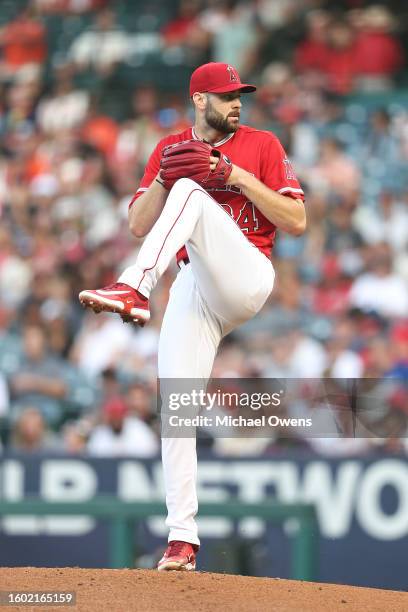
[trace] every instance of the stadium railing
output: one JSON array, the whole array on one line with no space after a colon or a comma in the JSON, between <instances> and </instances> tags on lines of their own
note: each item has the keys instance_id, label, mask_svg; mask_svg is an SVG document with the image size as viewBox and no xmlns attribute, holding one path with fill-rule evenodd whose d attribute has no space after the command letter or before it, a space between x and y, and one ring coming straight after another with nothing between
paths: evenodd
<instances>
[{"instance_id":1,"label":"stadium railing","mask_svg":"<svg viewBox=\"0 0 408 612\"><path fill-rule=\"evenodd\" d=\"M83 515L110 520L110 568L133 567L132 557L133 547L133 531L135 522L156 516L166 516L166 506L160 501L126 502L114 497L100 497L84 502L50 502L34 498L16 502L0 500L0 516L11 516L34 515L38 516L63 515ZM291 519L297 522L296 528L291 530L291 579L310 580L315 579L318 539L318 527L315 507L311 504L284 504L275 502L245 503L236 500L233 504L215 503L200 503L200 517L222 517L230 519L239 519L254 517L277 524L282 524Z\"/></svg>"}]
</instances>

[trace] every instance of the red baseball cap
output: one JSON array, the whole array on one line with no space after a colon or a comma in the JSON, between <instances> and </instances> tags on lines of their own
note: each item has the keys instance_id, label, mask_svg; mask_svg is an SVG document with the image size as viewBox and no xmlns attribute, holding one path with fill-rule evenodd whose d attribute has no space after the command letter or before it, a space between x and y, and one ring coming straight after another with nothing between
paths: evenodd
<instances>
[{"instance_id":1,"label":"red baseball cap","mask_svg":"<svg viewBox=\"0 0 408 612\"><path fill-rule=\"evenodd\" d=\"M109 420L112 419L123 419L126 415L128 411L127 406L125 402L122 398L118 396L119 397L113 397L105 401L102 407L102 412L105 418Z\"/></svg>"},{"instance_id":2,"label":"red baseball cap","mask_svg":"<svg viewBox=\"0 0 408 612\"><path fill-rule=\"evenodd\" d=\"M234 67L229 64L212 62L200 66L192 73L190 81L190 98L194 93L198 92L202 93L206 92L211 93L226 93L237 90L246 93L252 92L256 90L256 86L244 83L242 83L238 73Z\"/></svg>"}]
</instances>

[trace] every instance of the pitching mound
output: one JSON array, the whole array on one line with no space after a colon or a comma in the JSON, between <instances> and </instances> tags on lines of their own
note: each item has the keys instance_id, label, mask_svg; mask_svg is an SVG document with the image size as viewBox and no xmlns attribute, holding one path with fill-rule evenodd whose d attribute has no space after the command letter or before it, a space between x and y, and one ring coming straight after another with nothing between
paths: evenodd
<instances>
[{"instance_id":1,"label":"pitching mound","mask_svg":"<svg viewBox=\"0 0 408 612\"><path fill-rule=\"evenodd\" d=\"M222 610L234 612L266 611L283 612L307 611L314 612L324 611L363 612L406 612L408 608L408 593L327 584L323 584L266 578L259 578L198 572L194 574L176 572L162 573L152 570L126 570L59 568L0 568L0 590L33 592L46 591L76 591L76 606L70 606L1 606L1 610L44 611L78 610L86 612L155 612L187 610L202 612Z\"/></svg>"}]
</instances>

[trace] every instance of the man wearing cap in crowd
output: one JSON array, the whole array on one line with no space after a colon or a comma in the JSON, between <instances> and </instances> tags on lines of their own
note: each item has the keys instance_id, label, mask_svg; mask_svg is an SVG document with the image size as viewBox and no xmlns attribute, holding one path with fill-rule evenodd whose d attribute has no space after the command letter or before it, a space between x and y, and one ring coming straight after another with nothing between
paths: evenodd
<instances>
[{"instance_id":1,"label":"man wearing cap in crowd","mask_svg":"<svg viewBox=\"0 0 408 612\"><path fill-rule=\"evenodd\" d=\"M277 228L295 236L304 233L306 225L304 195L282 145L274 134L240 124L241 95L257 90L254 85L243 83L233 66L222 63L209 63L196 68L190 79L190 97L195 109L195 124L181 133L167 136L158 143L147 164L144 175L129 207L129 226L135 237L146 237L134 264L124 270L117 283L97 290L83 290L79 296L82 304L97 312L102 310L119 313L123 318L144 325L149 319L149 295L175 255L180 269L172 287L160 334L158 357L159 382L181 379L208 381L221 338L259 312L273 288L275 272L270 258ZM168 547L158 566L158 570L194 570L200 542L195 517L198 507L196 488L197 462L195 436L167 430L162 437L162 456L168 513L166 524L169 529Z\"/></svg>"}]
</instances>

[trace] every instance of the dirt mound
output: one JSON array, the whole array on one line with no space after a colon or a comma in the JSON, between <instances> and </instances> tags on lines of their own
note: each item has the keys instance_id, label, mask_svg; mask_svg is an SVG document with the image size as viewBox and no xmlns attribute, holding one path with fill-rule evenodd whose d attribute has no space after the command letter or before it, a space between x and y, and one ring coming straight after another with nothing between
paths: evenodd
<instances>
[{"instance_id":1,"label":"dirt mound","mask_svg":"<svg viewBox=\"0 0 408 612\"><path fill-rule=\"evenodd\" d=\"M152 570L127 570L60 568L0 568L0 591L23 591L28 592L51 591L76 591L76 606L1 606L1 610L18 610L28 612L72 610L106 612L144 612L193 610L198 612L222 610L234 612L266 611L283 612L313 611L374 612L406 612L408 608L408 593L337 585L312 583L268 578L261 578L205 573L184 573L178 572L162 573Z\"/></svg>"}]
</instances>

